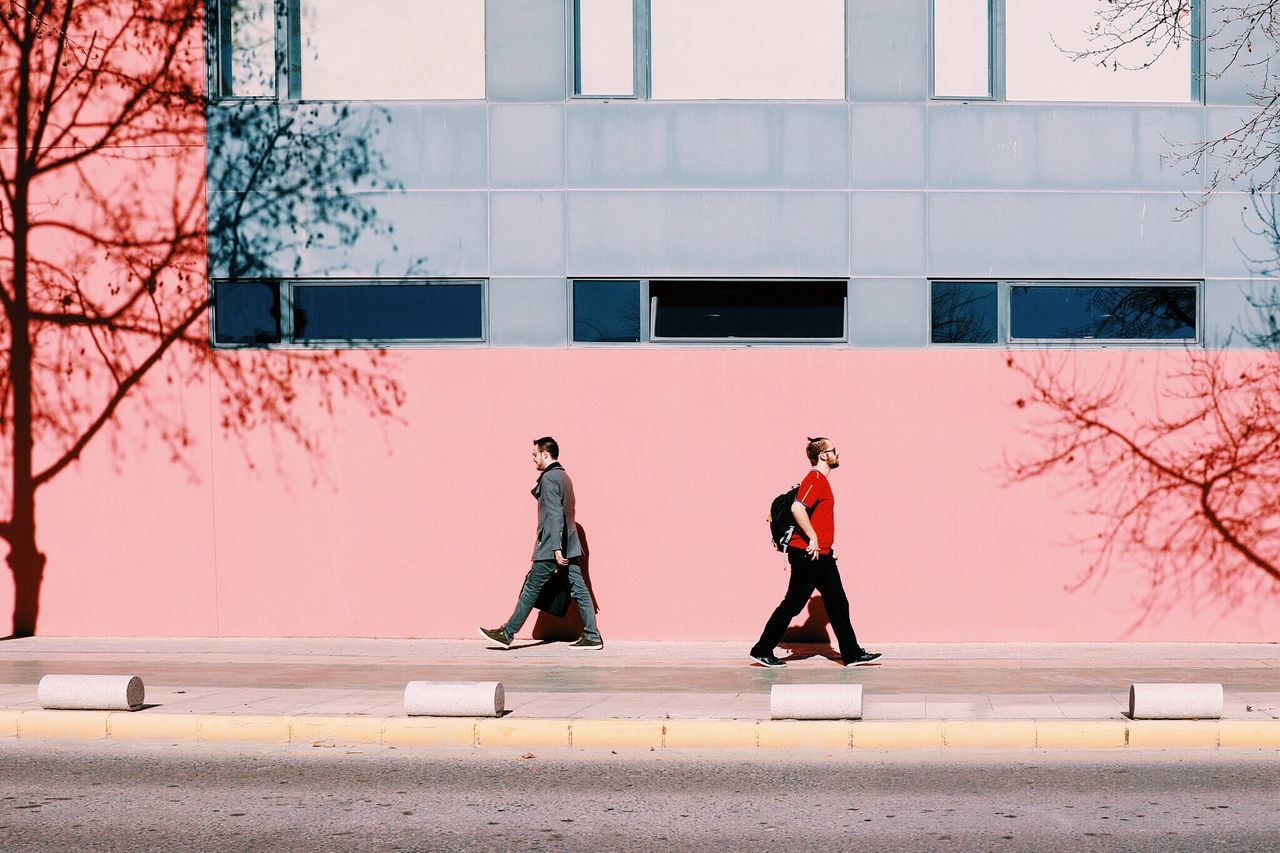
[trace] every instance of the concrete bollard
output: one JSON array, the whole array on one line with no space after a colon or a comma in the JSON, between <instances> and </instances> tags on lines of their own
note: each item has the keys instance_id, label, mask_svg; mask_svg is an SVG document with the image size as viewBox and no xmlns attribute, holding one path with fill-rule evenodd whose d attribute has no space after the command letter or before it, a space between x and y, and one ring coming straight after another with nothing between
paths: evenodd
<instances>
[{"instance_id":1,"label":"concrete bollard","mask_svg":"<svg viewBox=\"0 0 1280 853\"><path fill-rule=\"evenodd\" d=\"M412 681L407 683L404 696L405 711L408 716L465 717L497 717L503 713L505 705L505 694L503 685L499 682L446 682Z\"/></svg>"},{"instance_id":2,"label":"concrete bollard","mask_svg":"<svg viewBox=\"0 0 1280 853\"><path fill-rule=\"evenodd\" d=\"M1213 683L1147 683L1131 685L1129 693L1129 714L1132 719L1220 719L1224 702L1222 684Z\"/></svg>"},{"instance_id":3,"label":"concrete bollard","mask_svg":"<svg viewBox=\"0 0 1280 853\"><path fill-rule=\"evenodd\" d=\"M89 675L49 674L42 678L38 686L38 700L43 709L72 710L123 710L134 711L140 709L144 703L144 686L140 677L124 675Z\"/></svg>"},{"instance_id":4,"label":"concrete bollard","mask_svg":"<svg viewBox=\"0 0 1280 853\"><path fill-rule=\"evenodd\" d=\"M862 715L863 689L861 684L774 684L771 689L770 702L770 715L772 719L822 720L860 719Z\"/></svg>"}]
</instances>

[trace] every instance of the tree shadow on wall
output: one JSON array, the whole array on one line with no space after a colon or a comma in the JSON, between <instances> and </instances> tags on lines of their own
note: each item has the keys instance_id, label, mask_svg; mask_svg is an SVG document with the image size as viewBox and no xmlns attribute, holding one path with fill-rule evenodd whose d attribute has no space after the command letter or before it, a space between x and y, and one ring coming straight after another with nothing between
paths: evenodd
<instances>
[{"instance_id":1,"label":"tree shadow on wall","mask_svg":"<svg viewBox=\"0 0 1280 853\"><path fill-rule=\"evenodd\" d=\"M125 440L196 475L190 458L201 430L188 424L184 394L208 384L223 436L278 438L299 447L314 470L323 460L315 418L350 400L380 419L393 417L405 398L385 351L212 349L208 316L219 313L208 279L211 270L231 286L265 290L282 277L325 274L343 264L342 253L368 235L390 235L367 202L373 191L399 188L387 179L374 139L389 113L337 106L210 101L200 48L206 4L192 0L173 3L84 1L17 5L0 29L0 148L0 471L0 527L14 584L13 636L30 636L37 630L46 557L37 538L39 490L77 464L90 445L106 444L118 463ZM263 312L272 326L281 323L279 303Z\"/></svg>"},{"instance_id":2,"label":"tree shadow on wall","mask_svg":"<svg viewBox=\"0 0 1280 853\"><path fill-rule=\"evenodd\" d=\"M563 617L558 617L553 614L539 610L532 631L532 636L535 640L552 641L574 641L581 637L584 629L582 618L575 601L571 599L569 608ZM589 571L590 550L585 529L581 524L576 524L576 529L583 548L583 555L575 560L580 569L591 596L597 615L600 609L599 601L594 590Z\"/></svg>"},{"instance_id":3,"label":"tree shadow on wall","mask_svg":"<svg viewBox=\"0 0 1280 853\"><path fill-rule=\"evenodd\" d=\"M828 629L830 624L825 607L820 595L816 594L809 599L803 622L790 626L784 634L778 646L789 651L787 661L797 661L819 656L839 662L843 660L833 646Z\"/></svg>"}]
</instances>

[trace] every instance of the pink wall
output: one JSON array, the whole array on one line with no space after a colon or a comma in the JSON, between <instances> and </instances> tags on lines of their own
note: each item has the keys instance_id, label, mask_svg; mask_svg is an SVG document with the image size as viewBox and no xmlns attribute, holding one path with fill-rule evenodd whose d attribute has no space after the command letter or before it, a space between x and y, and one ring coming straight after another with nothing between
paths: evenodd
<instances>
[{"instance_id":1,"label":"pink wall","mask_svg":"<svg viewBox=\"0 0 1280 853\"><path fill-rule=\"evenodd\" d=\"M122 456L102 442L39 495L40 539L49 556L40 623L44 634L472 637L478 624L497 624L507 616L527 567L534 527L530 439L555 434L575 483L605 639L753 639L786 587L781 558L767 545L764 517L770 499L802 475L804 435L829 434L842 451L842 466L832 477L837 496L837 546L859 636L865 641L1275 640L1280 630L1280 595L1252 599L1226 613L1181 600L1127 636L1147 580L1141 565L1125 566L1077 592L1066 591L1088 562L1070 539L1092 530L1080 514L1091 497L1060 480L1005 486L1001 460L1034 447L1020 430L1029 415L1012 404L1026 389L1000 352L775 349L421 350L395 354L396 376L409 392L400 423L378 423L353 403L316 422L327 456L313 461L286 440L255 435L250 469L241 446L218 434L217 396L197 387L183 401L195 441L184 468L153 440L147 448L136 437L137 410L125 411ZM1095 350L1079 356L1085 374L1114 366L1122 353ZM12 589L0 584L0 611L8 612Z\"/></svg>"}]
</instances>

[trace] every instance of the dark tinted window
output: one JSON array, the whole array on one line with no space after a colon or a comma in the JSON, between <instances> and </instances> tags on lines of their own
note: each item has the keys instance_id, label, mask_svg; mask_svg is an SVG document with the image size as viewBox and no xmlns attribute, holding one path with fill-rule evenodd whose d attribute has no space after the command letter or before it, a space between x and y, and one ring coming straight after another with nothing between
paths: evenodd
<instances>
[{"instance_id":1,"label":"dark tinted window","mask_svg":"<svg viewBox=\"0 0 1280 853\"><path fill-rule=\"evenodd\" d=\"M636 281L592 281L580 280L573 283L574 340L578 342L639 342L641 330L640 299L640 283Z\"/></svg>"},{"instance_id":2,"label":"dark tinted window","mask_svg":"<svg viewBox=\"0 0 1280 853\"><path fill-rule=\"evenodd\" d=\"M215 341L222 344L264 344L280 342L280 314L279 289L276 283L244 282L216 282L214 292Z\"/></svg>"},{"instance_id":3,"label":"dark tinted window","mask_svg":"<svg viewBox=\"0 0 1280 853\"><path fill-rule=\"evenodd\" d=\"M654 338L839 339L844 337L846 282L772 282L738 281L732 282L666 281L650 283L650 297L657 302Z\"/></svg>"},{"instance_id":4,"label":"dark tinted window","mask_svg":"<svg viewBox=\"0 0 1280 853\"><path fill-rule=\"evenodd\" d=\"M934 282L931 286L931 308L932 326L931 339L933 343L997 343L997 287L996 283L948 282Z\"/></svg>"},{"instance_id":5,"label":"dark tinted window","mask_svg":"<svg viewBox=\"0 0 1280 853\"><path fill-rule=\"evenodd\" d=\"M1192 286L1037 286L1015 285L1010 288L1011 337L1021 339L1177 340L1194 340L1196 336L1196 288Z\"/></svg>"},{"instance_id":6,"label":"dark tinted window","mask_svg":"<svg viewBox=\"0 0 1280 853\"><path fill-rule=\"evenodd\" d=\"M382 341L448 339L481 339L483 335L483 295L480 283L436 284L407 284L334 285L295 285L293 289L294 337L298 340L363 340Z\"/></svg>"}]
</instances>

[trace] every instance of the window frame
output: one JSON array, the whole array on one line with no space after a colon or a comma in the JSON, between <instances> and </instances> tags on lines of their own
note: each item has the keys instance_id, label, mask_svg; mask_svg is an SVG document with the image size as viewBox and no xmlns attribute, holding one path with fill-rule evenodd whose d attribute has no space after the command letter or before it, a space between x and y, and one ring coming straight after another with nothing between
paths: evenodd
<instances>
[{"instance_id":1,"label":"window frame","mask_svg":"<svg viewBox=\"0 0 1280 853\"><path fill-rule=\"evenodd\" d=\"M210 310L209 337L211 347L216 349L287 350L386 349L409 349L455 347L471 348L488 346L490 337L490 315L488 278L396 277L379 278L361 277L317 277L247 276L243 277L210 277ZM294 287L299 286L349 286L376 287L388 285L476 285L480 287L481 303L480 338L347 338L300 340L295 337L294 322ZM219 342L216 337L216 303L213 296L217 285L226 283L273 284L277 285L280 310L280 341L268 344Z\"/></svg>"},{"instance_id":2,"label":"window frame","mask_svg":"<svg viewBox=\"0 0 1280 853\"><path fill-rule=\"evenodd\" d=\"M1025 100L1009 101L1006 96L1006 0L988 0L989 96L961 96L941 95L935 94L935 48L936 0L929 0L927 73L929 82L929 100L943 102L992 102L1022 104L1106 104L1155 105L1172 107L1190 105L1204 105L1205 99L1204 14L1205 0L1191 0L1190 75L1190 98L1185 101L1067 101Z\"/></svg>"},{"instance_id":3,"label":"window frame","mask_svg":"<svg viewBox=\"0 0 1280 853\"><path fill-rule=\"evenodd\" d=\"M237 102L319 104L350 103L358 104L377 103L412 104L416 103L471 104L486 102L488 85L487 59L485 73L485 95L479 98L338 99L302 97L300 10L301 0L273 0L275 15L275 94L268 96L242 96L222 93L222 55L223 51L221 22L223 5L228 0L210 0L205 5L205 24L206 86L215 102ZM488 29L486 25L483 46L487 57Z\"/></svg>"},{"instance_id":4,"label":"window frame","mask_svg":"<svg viewBox=\"0 0 1280 853\"><path fill-rule=\"evenodd\" d=\"M775 347L850 347L850 278L811 277L797 278L771 277L695 276L644 278L632 276L597 276L583 275L568 278L568 339L570 347L607 348L633 347L702 348ZM842 301L842 336L838 338L734 338L704 337L692 338L655 336L652 330L656 328L657 314L657 297L651 294L651 282L662 282L685 281L704 283L745 283L750 284L795 283L843 284L845 290ZM574 340L574 309L573 284L579 281L610 281L639 282L640 338L639 342L582 342Z\"/></svg>"},{"instance_id":5,"label":"window frame","mask_svg":"<svg viewBox=\"0 0 1280 853\"><path fill-rule=\"evenodd\" d=\"M1055 349L1062 348L1155 348L1188 347L1203 348L1206 344L1204 280L1168 278L1152 279L1101 278L1082 279L963 277L935 277L927 279L929 289L926 348L1014 349L1023 348ZM1011 291L1014 286L1037 287L1194 287L1196 302L1196 325L1194 338L1137 338L1115 339L1077 338L1017 338L1012 335L1012 306ZM996 341L992 343L947 343L932 341L933 318L932 287L936 284L995 284L997 288Z\"/></svg>"},{"instance_id":6,"label":"window frame","mask_svg":"<svg viewBox=\"0 0 1280 853\"><path fill-rule=\"evenodd\" d=\"M569 100L600 101L613 100L654 101L652 94L652 33L650 0L633 0L633 60L635 67L634 95L599 95L578 93L579 65L579 34L577 20L578 0L566 3L566 35L570 48L567 52L567 96ZM844 0L842 17L842 96L838 98L740 98L656 99L662 103L749 103L790 102L820 104L848 102L850 89L849 74L849 15L848 0Z\"/></svg>"}]
</instances>

